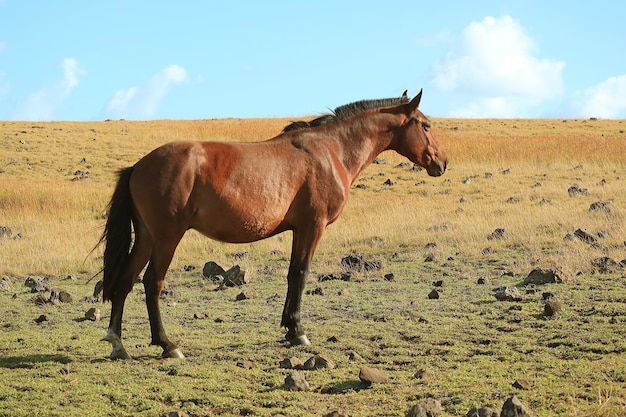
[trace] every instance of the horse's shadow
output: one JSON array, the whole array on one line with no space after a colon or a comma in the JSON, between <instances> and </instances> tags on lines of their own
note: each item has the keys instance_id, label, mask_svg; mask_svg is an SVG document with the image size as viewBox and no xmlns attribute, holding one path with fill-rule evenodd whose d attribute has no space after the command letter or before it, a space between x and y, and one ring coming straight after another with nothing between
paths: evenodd
<instances>
[{"instance_id":1,"label":"horse's shadow","mask_svg":"<svg viewBox=\"0 0 626 417\"><path fill-rule=\"evenodd\" d=\"M38 363L55 362L61 364L67 364L72 362L71 358L65 355L57 354L32 354L34 355L11 356L4 356L0 357L0 368L11 369L30 369L36 367Z\"/></svg>"}]
</instances>

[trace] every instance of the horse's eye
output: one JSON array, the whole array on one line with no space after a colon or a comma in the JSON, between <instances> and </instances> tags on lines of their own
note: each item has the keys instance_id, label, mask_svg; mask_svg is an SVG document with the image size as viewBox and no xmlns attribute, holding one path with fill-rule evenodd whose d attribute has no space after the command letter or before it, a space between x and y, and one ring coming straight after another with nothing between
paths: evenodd
<instances>
[{"instance_id":1,"label":"horse's eye","mask_svg":"<svg viewBox=\"0 0 626 417\"><path fill-rule=\"evenodd\" d=\"M431 124L424 123L423 126L424 131L428 132L429 131L431 126L429 125Z\"/></svg>"}]
</instances>

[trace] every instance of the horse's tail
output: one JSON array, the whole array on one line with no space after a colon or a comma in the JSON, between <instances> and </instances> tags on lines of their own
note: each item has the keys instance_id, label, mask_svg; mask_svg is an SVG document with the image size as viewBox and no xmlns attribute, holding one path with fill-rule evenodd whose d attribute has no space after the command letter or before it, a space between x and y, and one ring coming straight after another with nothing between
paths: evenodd
<instances>
[{"instance_id":1,"label":"horse's tail","mask_svg":"<svg viewBox=\"0 0 626 417\"><path fill-rule=\"evenodd\" d=\"M119 171L119 178L108 207L108 215L104 231L99 243L105 243L103 273L103 301L111 300L126 271L130 258L130 251L132 244L133 203L130 191L129 182L134 167L128 167Z\"/></svg>"}]
</instances>

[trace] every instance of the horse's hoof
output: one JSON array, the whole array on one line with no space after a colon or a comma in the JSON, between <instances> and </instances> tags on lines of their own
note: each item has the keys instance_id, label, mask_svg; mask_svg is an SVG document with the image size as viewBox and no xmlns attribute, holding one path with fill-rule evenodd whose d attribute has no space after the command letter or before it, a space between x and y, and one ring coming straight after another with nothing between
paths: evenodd
<instances>
[{"instance_id":1,"label":"horse's hoof","mask_svg":"<svg viewBox=\"0 0 626 417\"><path fill-rule=\"evenodd\" d=\"M290 345L293 346L310 346L311 344L307 336L303 334L304 335L297 336L289 340Z\"/></svg>"},{"instance_id":2,"label":"horse's hoof","mask_svg":"<svg viewBox=\"0 0 626 417\"><path fill-rule=\"evenodd\" d=\"M132 359L132 358L122 346L121 350L120 348L114 348L109 357L113 360L127 360Z\"/></svg>"},{"instance_id":3,"label":"horse's hoof","mask_svg":"<svg viewBox=\"0 0 626 417\"><path fill-rule=\"evenodd\" d=\"M163 352L162 357L165 358L173 358L184 359L185 357L180 349L176 348L168 352Z\"/></svg>"}]
</instances>

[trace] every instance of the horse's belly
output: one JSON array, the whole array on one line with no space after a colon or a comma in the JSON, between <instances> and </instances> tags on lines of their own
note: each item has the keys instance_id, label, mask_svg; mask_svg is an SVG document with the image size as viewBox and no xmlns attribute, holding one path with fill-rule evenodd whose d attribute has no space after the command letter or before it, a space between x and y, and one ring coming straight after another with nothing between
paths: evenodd
<instances>
[{"instance_id":1,"label":"horse's belly","mask_svg":"<svg viewBox=\"0 0 626 417\"><path fill-rule=\"evenodd\" d=\"M206 236L221 241L231 243L244 243L257 241L269 237L286 230L284 223L284 210L277 210L276 207L263 210L239 210L232 207L227 209L215 210L199 210L194 217L191 227Z\"/></svg>"}]
</instances>

